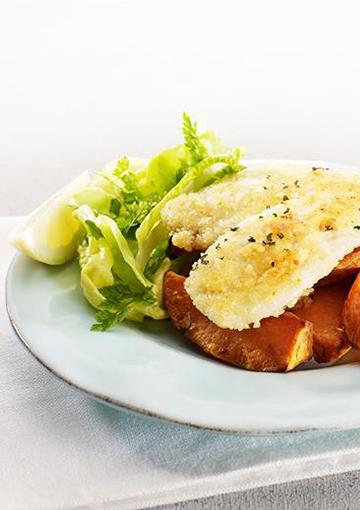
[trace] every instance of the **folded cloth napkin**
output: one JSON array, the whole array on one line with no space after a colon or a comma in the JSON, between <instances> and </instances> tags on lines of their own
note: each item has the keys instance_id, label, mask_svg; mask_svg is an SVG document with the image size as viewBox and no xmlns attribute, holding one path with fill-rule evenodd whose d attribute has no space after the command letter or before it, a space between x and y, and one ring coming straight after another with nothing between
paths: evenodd
<instances>
[{"instance_id":1,"label":"folded cloth napkin","mask_svg":"<svg viewBox=\"0 0 360 510\"><path fill-rule=\"evenodd\" d=\"M133 509L153 506L293 480L346 471L360 468L360 429L337 432L320 432L265 436L247 436L205 431L148 418L113 409L97 402L69 387L57 379L38 363L24 348L12 330L6 314L4 285L7 268L13 253L7 242L8 233L20 219L3 217L0 221L0 276L1 284L0 307L0 509L46 510L83 508L92 509Z\"/></svg>"}]
</instances>

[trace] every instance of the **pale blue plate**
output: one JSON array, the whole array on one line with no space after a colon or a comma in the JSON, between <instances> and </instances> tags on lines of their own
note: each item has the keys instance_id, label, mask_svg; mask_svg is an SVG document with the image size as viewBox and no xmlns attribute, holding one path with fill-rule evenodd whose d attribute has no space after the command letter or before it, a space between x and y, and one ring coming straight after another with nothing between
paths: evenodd
<instances>
[{"instance_id":1,"label":"pale blue plate","mask_svg":"<svg viewBox=\"0 0 360 510\"><path fill-rule=\"evenodd\" d=\"M123 324L106 333L91 332L90 327L93 322L93 311L84 300L79 287L79 270L76 262L55 268L46 266L17 255L11 265L7 280L7 303L10 319L20 338L35 357L57 376L89 395L112 405L186 424L213 429L251 433L285 432L318 429L352 428L360 425L360 372L358 364L352 364L298 371L287 374L257 373L238 369L209 358L173 329L169 321L145 321L142 325Z\"/></svg>"}]
</instances>

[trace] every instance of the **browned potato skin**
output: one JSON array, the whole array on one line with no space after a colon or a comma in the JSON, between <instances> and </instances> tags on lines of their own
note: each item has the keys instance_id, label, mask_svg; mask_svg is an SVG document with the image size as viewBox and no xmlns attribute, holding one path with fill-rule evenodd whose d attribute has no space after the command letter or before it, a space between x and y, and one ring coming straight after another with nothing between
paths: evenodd
<instances>
[{"instance_id":1,"label":"browned potato skin","mask_svg":"<svg viewBox=\"0 0 360 510\"><path fill-rule=\"evenodd\" d=\"M251 370L268 372L289 371L312 357L312 325L289 312L277 318L272 317L262 320L259 328L249 329L241 331L220 328L203 315L193 304L184 287L185 277L170 271L165 275L164 284L164 296L165 304L173 324L177 329L185 331L186 336L206 352L217 358L234 365Z\"/></svg>"},{"instance_id":2,"label":"browned potato skin","mask_svg":"<svg viewBox=\"0 0 360 510\"><path fill-rule=\"evenodd\" d=\"M355 363L360 364L360 350L351 348L346 354L337 360L334 364L334 366L348 364L353 364Z\"/></svg>"},{"instance_id":3,"label":"browned potato skin","mask_svg":"<svg viewBox=\"0 0 360 510\"><path fill-rule=\"evenodd\" d=\"M360 274L359 274L352 285L344 304L342 315L343 324L349 341L351 345L357 349L360 349Z\"/></svg>"},{"instance_id":4,"label":"browned potato skin","mask_svg":"<svg viewBox=\"0 0 360 510\"><path fill-rule=\"evenodd\" d=\"M342 322L342 310L352 282L347 280L324 287L316 288L312 296L311 300L304 302L303 307L293 310L294 314L303 319L309 321L313 324L313 348L314 358L318 363L330 362L334 362L349 351L351 347L344 329Z\"/></svg>"},{"instance_id":5,"label":"browned potato skin","mask_svg":"<svg viewBox=\"0 0 360 510\"><path fill-rule=\"evenodd\" d=\"M326 286L333 283L346 279L350 277L355 277L360 270L360 247L354 250L343 258L335 268L329 275L322 279L318 282L317 286Z\"/></svg>"}]
</instances>

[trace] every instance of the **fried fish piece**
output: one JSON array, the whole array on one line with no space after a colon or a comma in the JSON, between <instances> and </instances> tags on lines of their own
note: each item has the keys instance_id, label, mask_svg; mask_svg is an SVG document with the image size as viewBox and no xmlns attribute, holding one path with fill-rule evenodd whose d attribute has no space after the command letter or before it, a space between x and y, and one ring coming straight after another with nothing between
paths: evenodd
<instances>
[{"instance_id":1,"label":"fried fish piece","mask_svg":"<svg viewBox=\"0 0 360 510\"><path fill-rule=\"evenodd\" d=\"M360 245L360 235L359 186L349 179L333 178L333 185L324 190L318 189L316 194L288 200L263 212L261 220L257 215L251 216L221 236L211 245L194 266L186 282L186 289L196 307L206 316L219 327L242 330L251 326L259 327L262 318L281 315L287 308L292 308L300 298L309 294L316 283L331 272L341 259Z\"/></svg>"},{"instance_id":2,"label":"fried fish piece","mask_svg":"<svg viewBox=\"0 0 360 510\"><path fill-rule=\"evenodd\" d=\"M346 179L353 185L354 194L358 196L359 190L360 174L355 172L335 170L298 163L280 162L275 163L252 165L236 175L226 178L222 181L197 192L182 195L168 202L164 207L162 213L163 220L172 235L172 241L174 245L187 251L198 250L204 251L221 235L247 218L255 214L262 215L262 211L279 203L288 198L306 197L310 194L315 198L318 192L330 188L336 194L336 188L333 183Z\"/></svg>"}]
</instances>

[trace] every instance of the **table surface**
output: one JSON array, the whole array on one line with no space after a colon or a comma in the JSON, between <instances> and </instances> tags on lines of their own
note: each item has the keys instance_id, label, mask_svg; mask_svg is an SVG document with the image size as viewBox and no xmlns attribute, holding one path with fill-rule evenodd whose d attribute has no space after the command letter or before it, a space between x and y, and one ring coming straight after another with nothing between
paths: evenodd
<instances>
[{"instance_id":1,"label":"table surface","mask_svg":"<svg viewBox=\"0 0 360 510\"><path fill-rule=\"evenodd\" d=\"M357 25L356 2L348 2L346 10L337 2L315 2L253 1L193 2L81 0L76 2L35 0L30 4L19 0L4 0L0 22L0 66L2 70L0 89L0 215L25 214L51 193L85 169L98 169L107 161L122 154L147 156L181 140L180 117L183 110L199 117L221 134L228 144L246 146L250 157L305 159L322 159L349 164L360 164L360 148L357 123L360 116L360 62L358 55L360 36ZM180 504L175 508L313 508L326 509L355 508L360 495L358 485L359 472L280 485L194 502Z\"/></svg>"}]
</instances>

